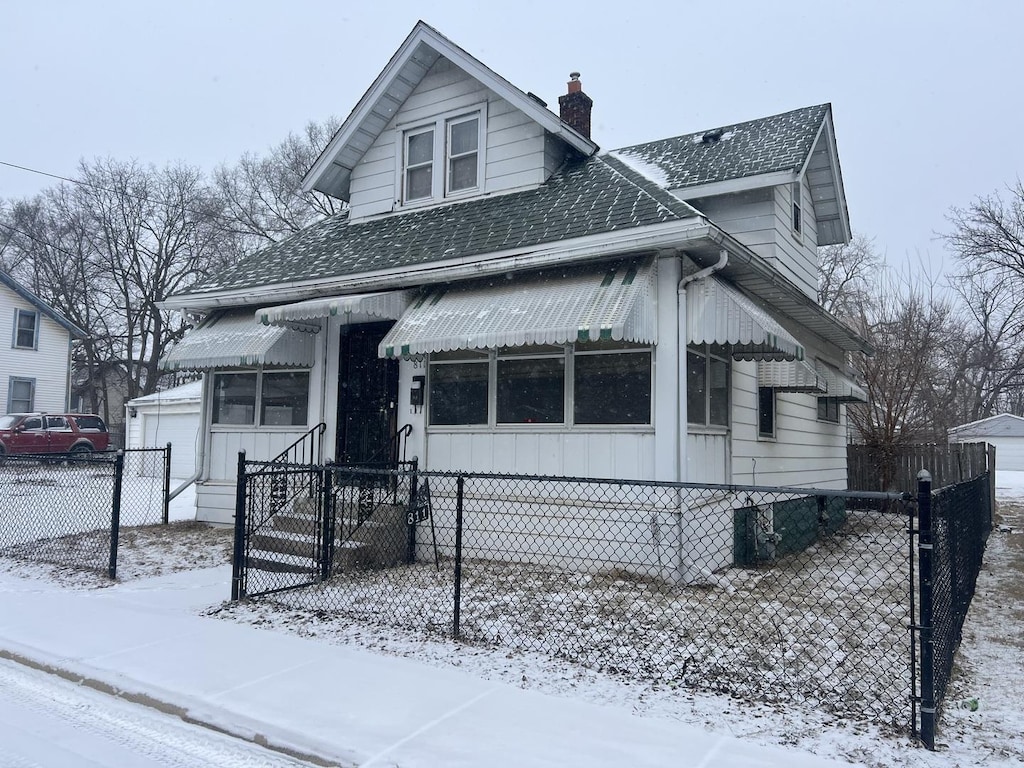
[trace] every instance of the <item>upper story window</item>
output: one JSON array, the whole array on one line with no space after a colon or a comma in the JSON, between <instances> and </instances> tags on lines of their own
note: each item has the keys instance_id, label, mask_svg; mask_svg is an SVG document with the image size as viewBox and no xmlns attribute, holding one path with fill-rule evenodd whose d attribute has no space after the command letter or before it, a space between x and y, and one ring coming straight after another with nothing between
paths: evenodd
<instances>
[{"instance_id":1,"label":"upper story window","mask_svg":"<svg viewBox=\"0 0 1024 768\"><path fill-rule=\"evenodd\" d=\"M795 234L799 235L802 231L802 181L797 181L792 183L791 187L792 205L792 229Z\"/></svg>"},{"instance_id":2,"label":"upper story window","mask_svg":"<svg viewBox=\"0 0 1024 768\"><path fill-rule=\"evenodd\" d=\"M402 129L401 182L401 203L406 204L424 203L479 190L481 186L482 159L481 153L483 126L483 107L472 111L441 116L429 122Z\"/></svg>"},{"instance_id":3,"label":"upper story window","mask_svg":"<svg viewBox=\"0 0 1024 768\"><path fill-rule=\"evenodd\" d=\"M21 349L36 349L38 345L38 336L39 316L38 312L20 309L15 309L15 315L13 347Z\"/></svg>"}]
</instances>

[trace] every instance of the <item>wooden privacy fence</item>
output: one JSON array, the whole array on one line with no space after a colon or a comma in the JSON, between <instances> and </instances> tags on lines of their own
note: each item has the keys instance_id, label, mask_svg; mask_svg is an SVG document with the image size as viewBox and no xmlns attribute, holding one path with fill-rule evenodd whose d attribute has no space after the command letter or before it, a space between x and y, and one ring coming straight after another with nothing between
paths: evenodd
<instances>
[{"instance_id":1,"label":"wooden privacy fence","mask_svg":"<svg viewBox=\"0 0 1024 768\"><path fill-rule=\"evenodd\" d=\"M936 489L975 478L990 469L994 479L995 459L995 447L985 443L958 443L954 444L925 444L882 447L852 444L847 447L849 490L916 493L918 471L926 468L932 475L932 487Z\"/></svg>"}]
</instances>

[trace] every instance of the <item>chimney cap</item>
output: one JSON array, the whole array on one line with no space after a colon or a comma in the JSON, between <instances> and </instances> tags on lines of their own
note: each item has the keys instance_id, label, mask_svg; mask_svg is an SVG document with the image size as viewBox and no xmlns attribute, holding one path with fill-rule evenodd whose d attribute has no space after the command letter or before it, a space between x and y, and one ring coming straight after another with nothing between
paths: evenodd
<instances>
[{"instance_id":1,"label":"chimney cap","mask_svg":"<svg viewBox=\"0 0 1024 768\"><path fill-rule=\"evenodd\" d=\"M575 80L573 81L579 80L580 76L580 72L576 71L574 71L569 74L571 80Z\"/></svg>"}]
</instances>

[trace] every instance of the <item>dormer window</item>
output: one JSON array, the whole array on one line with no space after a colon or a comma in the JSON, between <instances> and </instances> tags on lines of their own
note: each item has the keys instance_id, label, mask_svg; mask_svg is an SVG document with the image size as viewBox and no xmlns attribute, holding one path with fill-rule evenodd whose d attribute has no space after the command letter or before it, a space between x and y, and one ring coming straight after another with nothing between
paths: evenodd
<instances>
[{"instance_id":1,"label":"dormer window","mask_svg":"<svg viewBox=\"0 0 1024 768\"><path fill-rule=\"evenodd\" d=\"M478 191L482 185L483 107L467 112L443 115L427 123L401 128L401 204L421 204Z\"/></svg>"}]
</instances>

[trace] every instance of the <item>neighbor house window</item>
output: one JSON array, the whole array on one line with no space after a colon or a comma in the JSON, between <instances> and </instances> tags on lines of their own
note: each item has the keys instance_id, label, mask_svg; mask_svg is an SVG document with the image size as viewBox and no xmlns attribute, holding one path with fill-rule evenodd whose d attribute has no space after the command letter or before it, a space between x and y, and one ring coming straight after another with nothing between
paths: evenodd
<instances>
[{"instance_id":1,"label":"neighbor house window","mask_svg":"<svg viewBox=\"0 0 1024 768\"><path fill-rule=\"evenodd\" d=\"M218 373L214 375L212 420L214 424L235 425L255 425L258 412L260 426L305 426L308 420L309 371L263 372L246 372Z\"/></svg>"},{"instance_id":2,"label":"neighbor house window","mask_svg":"<svg viewBox=\"0 0 1024 768\"><path fill-rule=\"evenodd\" d=\"M818 419L824 421L835 423L839 423L840 419L840 404L838 398L820 397L817 399L818 405Z\"/></svg>"},{"instance_id":3,"label":"neighbor house window","mask_svg":"<svg viewBox=\"0 0 1024 768\"><path fill-rule=\"evenodd\" d=\"M434 426L500 426L538 424L573 426L602 425L645 425L651 423L652 397L652 351L649 346L612 342L572 345L532 345L488 351L478 350L435 354L430 357L428 388L429 423Z\"/></svg>"},{"instance_id":4,"label":"neighbor house window","mask_svg":"<svg viewBox=\"0 0 1024 768\"><path fill-rule=\"evenodd\" d=\"M699 347L688 347L687 352L687 419L690 424L698 425L727 427L729 423L730 393L731 380L729 359L725 348L704 345Z\"/></svg>"},{"instance_id":5,"label":"neighbor house window","mask_svg":"<svg viewBox=\"0 0 1024 768\"><path fill-rule=\"evenodd\" d=\"M483 129L483 107L470 112L440 116L432 121L402 130L401 183L401 202L406 203L422 203L479 189L481 184Z\"/></svg>"},{"instance_id":6,"label":"neighbor house window","mask_svg":"<svg viewBox=\"0 0 1024 768\"><path fill-rule=\"evenodd\" d=\"M38 344L38 334L39 316L38 312L20 309L16 309L15 314L13 346L20 349L36 349Z\"/></svg>"},{"instance_id":7,"label":"neighbor house window","mask_svg":"<svg viewBox=\"0 0 1024 768\"><path fill-rule=\"evenodd\" d=\"M775 437L776 405L776 392L774 388L770 387L758 387L758 437L771 438Z\"/></svg>"},{"instance_id":8,"label":"neighbor house window","mask_svg":"<svg viewBox=\"0 0 1024 768\"><path fill-rule=\"evenodd\" d=\"M22 413L34 411L35 379L30 378L13 377L9 378L7 413Z\"/></svg>"}]
</instances>

